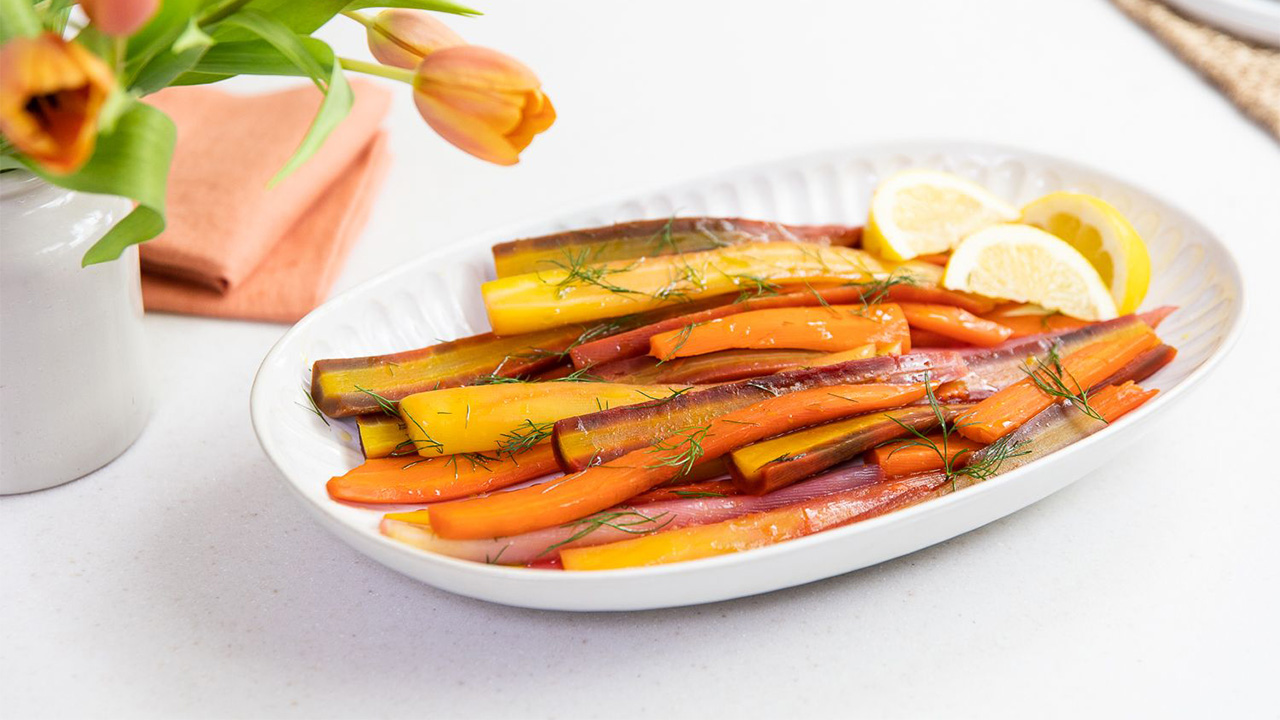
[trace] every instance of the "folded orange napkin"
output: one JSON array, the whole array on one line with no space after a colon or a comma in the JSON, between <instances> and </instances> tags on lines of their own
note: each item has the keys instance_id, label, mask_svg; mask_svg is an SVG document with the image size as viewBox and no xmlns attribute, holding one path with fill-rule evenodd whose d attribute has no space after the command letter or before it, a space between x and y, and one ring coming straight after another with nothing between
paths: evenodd
<instances>
[{"instance_id":1,"label":"folded orange napkin","mask_svg":"<svg viewBox=\"0 0 1280 720\"><path fill-rule=\"evenodd\" d=\"M267 183L291 156L307 129L322 97L310 86L267 95L241 96L206 87L170 88L148 99L171 116L179 130L169 182L168 225L163 235L141 246L144 302L148 310L274 321L295 321L323 300L365 220L387 165L386 141L379 126L389 107L389 92L375 85L356 80L354 108L314 156L278 185L268 190Z\"/></svg>"}]
</instances>

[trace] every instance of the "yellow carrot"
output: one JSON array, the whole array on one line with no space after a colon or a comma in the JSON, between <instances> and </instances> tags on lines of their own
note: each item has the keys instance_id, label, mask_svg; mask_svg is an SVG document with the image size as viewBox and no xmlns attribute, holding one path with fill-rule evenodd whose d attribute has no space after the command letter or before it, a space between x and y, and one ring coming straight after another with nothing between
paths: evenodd
<instances>
[{"instance_id":1,"label":"yellow carrot","mask_svg":"<svg viewBox=\"0 0 1280 720\"><path fill-rule=\"evenodd\" d=\"M618 317L691 300L789 283L866 280L883 273L883 267L872 255L856 249L789 242L747 243L708 251L590 264L587 257L567 255L557 268L496 279L483 285L482 292L493 332L505 335L530 332L585 320Z\"/></svg>"},{"instance_id":2,"label":"yellow carrot","mask_svg":"<svg viewBox=\"0 0 1280 720\"><path fill-rule=\"evenodd\" d=\"M444 454L509 452L531 446L550 436L553 423L561 419L670 396L672 392L684 391L689 386L637 385L590 382L547 382L543 383L507 383L449 388L411 395L400 402L399 409L413 444L424 458Z\"/></svg>"}]
</instances>

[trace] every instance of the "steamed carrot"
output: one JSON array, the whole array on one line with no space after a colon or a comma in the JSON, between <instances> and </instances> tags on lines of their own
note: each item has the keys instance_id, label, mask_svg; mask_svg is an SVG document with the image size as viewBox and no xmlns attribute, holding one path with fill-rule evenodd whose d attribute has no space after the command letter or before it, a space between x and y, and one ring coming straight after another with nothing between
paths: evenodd
<instances>
[{"instance_id":1,"label":"steamed carrot","mask_svg":"<svg viewBox=\"0 0 1280 720\"><path fill-rule=\"evenodd\" d=\"M1056 371L1052 363L1037 366L1036 372L1045 380L1051 383L1055 377L1075 394L1093 387L1144 352L1160 344L1160 340L1145 323L1136 323L1112 339L1087 345L1061 359L1061 372ZM1011 432L1061 398L1041 389L1032 377L1026 377L983 400L958 419L959 432L966 437L988 445Z\"/></svg>"},{"instance_id":2,"label":"steamed carrot","mask_svg":"<svg viewBox=\"0 0 1280 720\"><path fill-rule=\"evenodd\" d=\"M362 450L366 458L380 458L395 455L416 455L417 451L409 437L406 423L398 416L381 413L366 413L356 417L357 430Z\"/></svg>"},{"instance_id":3,"label":"steamed carrot","mask_svg":"<svg viewBox=\"0 0 1280 720\"><path fill-rule=\"evenodd\" d=\"M683 475L696 464L717 459L734 449L786 431L826 421L907 404L924 397L924 385L869 384L838 385L802 390L774 397L714 419L704 426L687 428L652 445L628 453L616 459L547 483L473 499L439 504L429 508L430 524L438 535L452 540L507 536L574 521L617 504Z\"/></svg>"},{"instance_id":4,"label":"steamed carrot","mask_svg":"<svg viewBox=\"0 0 1280 720\"><path fill-rule=\"evenodd\" d=\"M925 348L952 348L967 347L965 342L923 329L912 327L910 331L911 345L918 350Z\"/></svg>"},{"instance_id":5,"label":"steamed carrot","mask_svg":"<svg viewBox=\"0 0 1280 720\"><path fill-rule=\"evenodd\" d=\"M629 499L628 503L632 505L640 505L654 502L687 499L701 497L712 497L738 495L740 494L730 479L723 479L660 487L646 492Z\"/></svg>"},{"instance_id":6,"label":"steamed carrot","mask_svg":"<svg viewBox=\"0 0 1280 720\"><path fill-rule=\"evenodd\" d=\"M341 501L376 504L440 502L491 491L555 472L559 470L551 444L542 443L514 457L500 457L455 455L439 456L428 459L398 457L371 459L343 475L332 478L326 486L331 498Z\"/></svg>"},{"instance_id":7,"label":"steamed carrot","mask_svg":"<svg viewBox=\"0 0 1280 720\"><path fill-rule=\"evenodd\" d=\"M905 440L889 443L873 449L866 454L866 463L879 465L887 476L899 476L945 469L943 454L950 460L952 469L962 467L973 453L985 446L963 437L951 435L944 439L941 434L929 435L929 439L936 446L937 450L925 445L915 444L918 440Z\"/></svg>"},{"instance_id":8,"label":"steamed carrot","mask_svg":"<svg viewBox=\"0 0 1280 720\"><path fill-rule=\"evenodd\" d=\"M888 288L887 299L893 302L912 302L956 306L976 315L992 312L996 305L996 301L980 296L921 284L898 284Z\"/></svg>"},{"instance_id":9,"label":"steamed carrot","mask_svg":"<svg viewBox=\"0 0 1280 720\"><path fill-rule=\"evenodd\" d=\"M916 260L945 267L949 261L951 255L944 253L935 253L929 254L919 255L915 257Z\"/></svg>"},{"instance_id":10,"label":"steamed carrot","mask_svg":"<svg viewBox=\"0 0 1280 720\"><path fill-rule=\"evenodd\" d=\"M1146 390L1137 385L1132 380L1119 385L1108 385L1090 396L1089 401L1092 408L1096 411L1108 422L1113 422L1143 404L1158 393L1157 389Z\"/></svg>"},{"instance_id":11,"label":"steamed carrot","mask_svg":"<svg viewBox=\"0 0 1280 720\"><path fill-rule=\"evenodd\" d=\"M1047 315L1032 315L1008 316L995 313L988 313L981 316L985 319L999 324L1011 330L1010 338L1018 338L1045 333L1068 331L1092 324L1091 322L1074 318L1058 313Z\"/></svg>"},{"instance_id":12,"label":"steamed carrot","mask_svg":"<svg viewBox=\"0 0 1280 720\"><path fill-rule=\"evenodd\" d=\"M989 347L1002 343L1012 335L1012 330L998 323L984 319L958 307L938 304L901 302L899 305L911 329L926 330L953 339L976 346Z\"/></svg>"},{"instance_id":13,"label":"steamed carrot","mask_svg":"<svg viewBox=\"0 0 1280 720\"><path fill-rule=\"evenodd\" d=\"M687 527L597 546L566 549L560 555L565 570L575 571L617 569L679 562L739 552L782 542L850 523L868 519L912 505L948 491L951 487L942 473L932 473L867 485L780 508L712 524Z\"/></svg>"},{"instance_id":14,"label":"steamed carrot","mask_svg":"<svg viewBox=\"0 0 1280 720\"><path fill-rule=\"evenodd\" d=\"M650 338L652 356L662 360L699 355L730 349L761 349L784 348L833 352L847 351L866 344L874 344L878 347L899 343L909 351L909 328L898 305L890 303L865 306L796 307L750 311L658 334Z\"/></svg>"}]
</instances>

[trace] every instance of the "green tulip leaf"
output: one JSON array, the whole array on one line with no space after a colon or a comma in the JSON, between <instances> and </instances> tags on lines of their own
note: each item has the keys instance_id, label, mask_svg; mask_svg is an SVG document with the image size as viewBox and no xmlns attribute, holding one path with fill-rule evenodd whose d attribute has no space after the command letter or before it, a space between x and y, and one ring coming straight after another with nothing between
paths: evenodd
<instances>
[{"instance_id":1,"label":"green tulip leaf","mask_svg":"<svg viewBox=\"0 0 1280 720\"><path fill-rule=\"evenodd\" d=\"M0 42L7 42L14 37L33 37L41 32L41 22L30 0L0 0Z\"/></svg>"}]
</instances>

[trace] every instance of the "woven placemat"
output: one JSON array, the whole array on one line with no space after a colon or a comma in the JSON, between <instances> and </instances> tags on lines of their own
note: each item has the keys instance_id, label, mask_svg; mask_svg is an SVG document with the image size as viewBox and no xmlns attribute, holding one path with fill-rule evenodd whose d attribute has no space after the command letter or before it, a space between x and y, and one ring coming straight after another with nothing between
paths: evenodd
<instances>
[{"instance_id":1,"label":"woven placemat","mask_svg":"<svg viewBox=\"0 0 1280 720\"><path fill-rule=\"evenodd\" d=\"M1214 84L1244 112L1280 139L1280 51L1266 48L1243 41L1233 36L1184 17L1157 0L1111 0L1114 4L1136 21L1147 28L1184 60Z\"/></svg>"}]
</instances>

